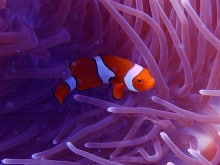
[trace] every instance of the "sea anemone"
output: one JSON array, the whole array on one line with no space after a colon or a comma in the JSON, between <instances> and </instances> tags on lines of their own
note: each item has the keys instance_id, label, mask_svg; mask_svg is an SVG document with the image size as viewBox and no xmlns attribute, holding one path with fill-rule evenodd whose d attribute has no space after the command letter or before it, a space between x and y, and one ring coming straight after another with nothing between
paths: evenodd
<instances>
[{"instance_id":1,"label":"sea anemone","mask_svg":"<svg viewBox=\"0 0 220 165\"><path fill-rule=\"evenodd\" d=\"M0 156L3 164L38 164L43 165L58 164L75 165L96 164L109 165L168 164L217 165L220 161L220 127L219 100L220 92L219 79L220 71L220 26L219 22L220 14L220 1L215 0L85 0L0 0L0 92L0 108ZM64 101L63 105L58 104L54 95L54 89L58 82L66 79L70 75L69 64L75 59L81 57L93 57L98 54L111 54L126 58L149 69L156 82L156 87L150 91L135 93L127 91L124 97L120 100L115 100L112 96L111 87L103 85L97 88L83 91L73 91Z\"/></svg>"}]
</instances>

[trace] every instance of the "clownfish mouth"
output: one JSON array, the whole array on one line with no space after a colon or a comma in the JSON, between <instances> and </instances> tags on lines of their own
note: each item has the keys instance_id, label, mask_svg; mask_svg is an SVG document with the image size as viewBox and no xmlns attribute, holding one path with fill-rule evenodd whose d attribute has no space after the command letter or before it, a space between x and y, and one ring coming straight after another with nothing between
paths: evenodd
<instances>
[{"instance_id":1,"label":"clownfish mouth","mask_svg":"<svg viewBox=\"0 0 220 165\"><path fill-rule=\"evenodd\" d=\"M146 89L148 90L152 89L155 85L155 79L152 78L151 80L148 80L147 87Z\"/></svg>"}]
</instances>

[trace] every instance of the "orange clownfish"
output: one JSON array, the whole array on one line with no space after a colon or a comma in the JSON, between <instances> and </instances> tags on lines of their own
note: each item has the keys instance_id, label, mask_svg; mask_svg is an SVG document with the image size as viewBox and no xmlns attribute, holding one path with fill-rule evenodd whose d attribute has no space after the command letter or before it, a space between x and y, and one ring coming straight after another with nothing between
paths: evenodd
<instances>
[{"instance_id":1,"label":"orange clownfish","mask_svg":"<svg viewBox=\"0 0 220 165\"><path fill-rule=\"evenodd\" d=\"M62 104L63 101L68 94L75 89L79 90L83 90L97 87L103 84L109 84L109 83L113 85L113 94L114 98L118 99L122 98L124 92L126 88L130 91L136 92L148 90L154 87L155 81L148 70L139 65L134 63L127 59L116 56L110 55L106 55L102 56L97 56L92 58L90 57L83 57L76 60L72 62L70 69L71 69L72 76L67 79L63 82L58 85L55 90L55 95L59 103Z\"/></svg>"}]
</instances>

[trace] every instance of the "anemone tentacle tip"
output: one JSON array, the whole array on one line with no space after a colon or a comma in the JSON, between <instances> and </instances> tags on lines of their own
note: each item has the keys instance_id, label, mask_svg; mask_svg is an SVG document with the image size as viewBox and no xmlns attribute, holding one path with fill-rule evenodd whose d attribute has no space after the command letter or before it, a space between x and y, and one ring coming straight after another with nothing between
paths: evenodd
<instances>
[{"instance_id":1,"label":"anemone tentacle tip","mask_svg":"<svg viewBox=\"0 0 220 165\"><path fill-rule=\"evenodd\" d=\"M156 102L157 98L157 96L151 96L151 100L155 102Z\"/></svg>"},{"instance_id":2,"label":"anemone tentacle tip","mask_svg":"<svg viewBox=\"0 0 220 165\"><path fill-rule=\"evenodd\" d=\"M38 154L39 153L35 153L31 155L32 159L39 159L40 158Z\"/></svg>"},{"instance_id":3,"label":"anemone tentacle tip","mask_svg":"<svg viewBox=\"0 0 220 165\"><path fill-rule=\"evenodd\" d=\"M108 107L107 110L109 112L114 112L115 110L115 108L113 107Z\"/></svg>"},{"instance_id":4,"label":"anemone tentacle tip","mask_svg":"<svg viewBox=\"0 0 220 165\"><path fill-rule=\"evenodd\" d=\"M200 154L200 150L199 149L195 150L191 148L187 149L187 151L192 155L194 155L197 154L195 153Z\"/></svg>"},{"instance_id":5,"label":"anemone tentacle tip","mask_svg":"<svg viewBox=\"0 0 220 165\"><path fill-rule=\"evenodd\" d=\"M87 143L84 144L84 147L89 148L90 148L89 145L88 141Z\"/></svg>"},{"instance_id":6,"label":"anemone tentacle tip","mask_svg":"<svg viewBox=\"0 0 220 165\"><path fill-rule=\"evenodd\" d=\"M75 146L69 141L67 142L66 143L67 147L70 149L75 149Z\"/></svg>"},{"instance_id":7,"label":"anemone tentacle tip","mask_svg":"<svg viewBox=\"0 0 220 165\"><path fill-rule=\"evenodd\" d=\"M58 144L58 140L56 139L55 139L51 142L55 145Z\"/></svg>"},{"instance_id":8,"label":"anemone tentacle tip","mask_svg":"<svg viewBox=\"0 0 220 165\"><path fill-rule=\"evenodd\" d=\"M7 164L8 163L10 159L3 159L1 162L5 164Z\"/></svg>"},{"instance_id":9,"label":"anemone tentacle tip","mask_svg":"<svg viewBox=\"0 0 220 165\"><path fill-rule=\"evenodd\" d=\"M192 150L194 149L189 148L189 149L186 150L191 154L196 151Z\"/></svg>"},{"instance_id":10,"label":"anemone tentacle tip","mask_svg":"<svg viewBox=\"0 0 220 165\"><path fill-rule=\"evenodd\" d=\"M167 137L167 134L164 132L160 132L160 135L163 140L165 137Z\"/></svg>"},{"instance_id":11,"label":"anemone tentacle tip","mask_svg":"<svg viewBox=\"0 0 220 165\"><path fill-rule=\"evenodd\" d=\"M199 92L201 95L205 95L205 90L204 89L200 89Z\"/></svg>"}]
</instances>

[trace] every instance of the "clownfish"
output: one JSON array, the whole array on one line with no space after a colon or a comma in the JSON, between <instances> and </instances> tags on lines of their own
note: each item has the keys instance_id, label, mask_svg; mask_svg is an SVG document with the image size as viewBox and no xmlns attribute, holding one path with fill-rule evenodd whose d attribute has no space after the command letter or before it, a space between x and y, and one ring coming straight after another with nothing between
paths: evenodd
<instances>
[{"instance_id":1,"label":"clownfish","mask_svg":"<svg viewBox=\"0 0 220 165\"><path fill-rule=\"evenodd\" d=\"M155 84L155 80L150 74L149 70L139 65L132 62L126 58L122 58L117 56L109 55L102 56L97 56L92 58L90 57L83 57L73 61L70 67L72 75L67 79L63 82L57 85L55 89L55 96L58 102L61 104L67 95L75 89L80 90L84 90L97 87L103 84L112 84L113 88L112 94L115 99L120 99L123 95L126 88L130 91L136 92L148 90L153 88Z\"/></svg>"}]
</instances>

